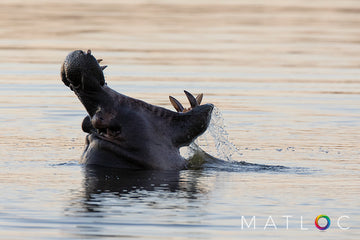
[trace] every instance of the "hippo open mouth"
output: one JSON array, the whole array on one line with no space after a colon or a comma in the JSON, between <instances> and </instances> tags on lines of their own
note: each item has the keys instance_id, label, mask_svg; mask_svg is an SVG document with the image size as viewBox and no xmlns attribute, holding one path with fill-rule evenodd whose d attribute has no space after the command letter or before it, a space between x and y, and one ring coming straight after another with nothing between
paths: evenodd
<instances>
[{"instance_id":1,"label":"hippo open mouth","mask_svg":"<svg viewBox=\"0 0 360 240\"><path fill-rule=\"evenodd\" d=\"M96 59L89 50L85 52L77 50L70 53L66 58L61 69L62 80L78 97L88 113L82 124L83 131L89 133L86 138L86 146L81 158L81 163L120 168L145 169L177 170L186 168L187 161L180 155L179 148L188 145L206 130L209 124L213 108L212 104L200 105L202 98L202 93L196 97L185 91L192 107L186 109L174 98L170 96L170 100L177 112L149 104L143 101L126 96L115 91L107 86L103 73L106 66L100 66L101 59Z\"/></svg>"}]
</instances>

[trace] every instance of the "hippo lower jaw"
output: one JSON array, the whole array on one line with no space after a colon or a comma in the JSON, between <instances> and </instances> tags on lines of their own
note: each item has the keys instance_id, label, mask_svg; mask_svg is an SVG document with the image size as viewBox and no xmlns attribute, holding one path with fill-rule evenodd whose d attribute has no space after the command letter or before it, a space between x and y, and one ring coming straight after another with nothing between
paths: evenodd
<instances>
[{"instance_id":1,"label":"hippo lower jaw","mask_svg":"<svg viewBox=\"0 0 360 240\"><path fill-rule=\"evenodd\" d=\"M154 150L151 155L145 156L141 151L141 149L136 150L136 149L129 150L129 149L115 143L111 140L102 138L98 135L93 133L86 136L86 140L85 149L81 157L80 163L87 165L96 165L113 168L132 169L142 169L165 170L179 170L186 169L187 165L187 161L180 154L177 148L166 149L166 155L163 150L159 149L156 153ZM166 157L164 161L164 156Z\"/></svg>"},{"instance_id":2,"label":"hippo lower jaw","mask_svg":"<svg viewBox=\"0 0 360 240\"><path fill-rule=\"evenodd\" d=\"M89 114L84 120L82 126L83 131L88 133L85 149L81 159L81 163L99 165L108 167L142 169L152 169L177 170L186 168L186 160L179 154L179 147L188 145L208 128L213 108L212 104L200 105L202 94L195 98L189 93L185 91L192 108L186 109L175 99L170 96L170 101L178 112L171 111L121 94L108 87L105 81L103 73L104 68L99 65L100 60L95 60L90 51L86 52L78 50L69 54L62 65L61 74L62 80L78 97Z\"/></svg>"},{"instance_id":3,"label":"hippo lower jaw","mask_svg":"<svg viewBox=\"0 0 360 240\"><path fill-rule=\"evenodd\" d=\"M128 152L123 150L116 140L109 138L104 137L96 133L91 133L86 136L86 141L84 153L82 154L80 162L81 163L89 165L100 165L106 167L137 169L142 169L145 167L141 165L135 160L131 159L135 157L129 156Z\"/></svg>"}]
</instances>

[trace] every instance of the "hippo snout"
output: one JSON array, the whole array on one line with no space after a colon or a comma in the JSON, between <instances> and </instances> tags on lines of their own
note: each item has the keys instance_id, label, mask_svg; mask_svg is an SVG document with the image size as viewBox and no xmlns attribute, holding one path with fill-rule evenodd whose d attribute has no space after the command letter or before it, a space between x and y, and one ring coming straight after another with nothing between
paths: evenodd
<instances>
[{"instance_id":1,"label":"hippo snout","mask_svg":"<svg viewBox=\"0 0 360 240\"><path fill-rule=\"evenodd\" d=\"M197 107L188 112L181 114L182 117L176 122L177 127L173 134L178 136L174 138L174 145L180 147L189 145L192 141L205 132L209 125L210 124L211 116L214 106L213 104L204 104Z\"/></svg>"},{"instance_id":2,"label":"hippo snout","mask_svg":"<svg viewBox=\"0 0 360 240\"><path fill-rule=\"evenodd\" d=\"M206 130L210 122L211 118L211 116L214 106L213 104L206 104L199 106L193 110L200 112L198 113L200 117L199 125L198 127L202 134L205 130Z\"/></svg>"},{"instance_id":3,"label":"hippo snout","mask_svg":"<svg viewBox=\"0 0 360 240\"><path fill-rule=\"evenodd\" d=\"M93 91L104 85L105 81L103 73L103 69L106 67L101 67L98 63L102 60L98 60L92 55L90 49L86 52L81 50L77 50L68 54L68 55L62 65L61 70L61 78L65 85L71 88L71 90L84 90Z\"/></svg>"}]
</instances>

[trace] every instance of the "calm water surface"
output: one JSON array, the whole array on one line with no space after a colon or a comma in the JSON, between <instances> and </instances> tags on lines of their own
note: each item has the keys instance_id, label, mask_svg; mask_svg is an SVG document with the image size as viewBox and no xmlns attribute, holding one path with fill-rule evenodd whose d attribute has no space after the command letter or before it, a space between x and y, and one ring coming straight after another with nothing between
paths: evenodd
<instances>
[{"instance_id":1,"label":"calm water surface","mask_svg":"<svg viewBox=\"0 0 360 240\"><path fill-rule=\"evenodd\" d=\"M19 1L2 0L0 4L0 153L0 239L110 239L129 238L152 239L305 239L358 239L360 234L360 33L360 4L358 0L299 1L180 1L75 1ZM121 93L169 108L168 95L172 95L185 102L184 88L194 93L204 93L204 102L214 103L223 116L215 116L211 130L198 140L204 150L227 161L222 165L211 165L202 170L188 170L177 172L106 172L80 167L78 160L82 152L85 135L80 128L85 111L75 96L60 82L60 66L67 53L75 49L90 49L109 66L105 71L108 84ZM314 219L322 213L330 217L332 226L325 231L319 231L314 224ZM323 227L327 222L322 218L319 222Z\"/></svg>"}]
</instances>

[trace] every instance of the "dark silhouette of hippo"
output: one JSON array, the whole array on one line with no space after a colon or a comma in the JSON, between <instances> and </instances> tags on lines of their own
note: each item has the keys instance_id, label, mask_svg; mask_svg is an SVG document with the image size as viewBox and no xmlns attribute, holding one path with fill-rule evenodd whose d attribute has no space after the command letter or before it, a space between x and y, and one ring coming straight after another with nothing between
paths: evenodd
<instances>
[{"instance_id":1,"label":"dark silhouette of hippo","mask_svg":"<svg viewBox=\"0 0 360 240\"><path fill-rule=\"evenodd\" d=\"M179 154L179 148L188 145L206 130L209 124L213 108L212 104L201 105L202 93L197 98L185 91L192 108L186 109L174 98L170 96L170 100L177 112L171 111L164 108L152 105L140 100L129 97L119 93L107 86L103 73L106 66L99 66L100 59L95 59L90 50L86 52L77 50L70 53L66 58L61 69L62 80L78 97L88 113L82 124L83 131L89 133L86 138L86 146L81 158L81 162L88 165L98 165L106 167L140 169L180 170L186 168L188 162Z\"/></svg>"}]
</instances>

